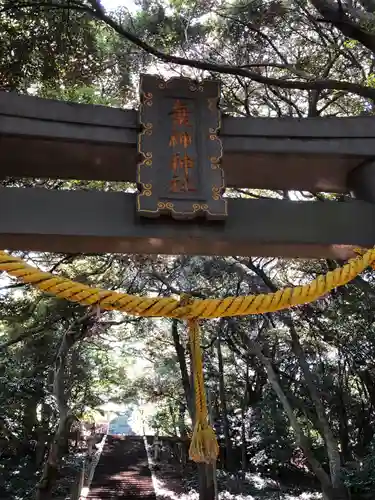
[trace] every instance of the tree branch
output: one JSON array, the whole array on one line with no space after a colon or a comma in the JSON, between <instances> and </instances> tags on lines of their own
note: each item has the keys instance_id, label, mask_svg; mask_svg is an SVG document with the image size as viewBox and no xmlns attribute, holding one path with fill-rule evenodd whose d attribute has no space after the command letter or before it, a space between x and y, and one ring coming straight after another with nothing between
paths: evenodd
<instances>
[{"instance_id":1,"label":"tree branch","mask_svg":"<svg viewBox=\"0 0 375 500\"><path fill-rule=\"evenodd\" d=\"M282 79L264 76L256 72L253 72L241 67L224 64L217 64L200 60L171 55L157 49L130 32L110 17L101 9L92 9L83 5L75 4L55 4L52 0L49 3L37 4L33 2L29 2L22 4L18 4L19 7L28 7L78 10L86 13L110 27L119 35L132 43L149 54L154 56L164 62L180 65L221 74L237 75L246 78L250 79L261 84L274 86L282 88L305 90L322 90L326 89L335 90L340 90L358 95L375 100L375 89L370 87L355 83L326 79L320 79L305 81ZM322 0L311 0L320 4ZM350 36L353 38L360 40L357 36ZM10 6L2 10L10 10ZM375 38L374 40L374 52L375 50Z\"/></svg>"},{"instance_id":2,"label":"tree branch","mask_svg":"<svg viewBox=\"0 0 375 500\"><path fill-rule=\"evenodd\" d=\"M239 66L239 68L275 68L280 69L287 70L299 77L301 78L305 78L307 80L314 80L314 76L308 73L303 71L296 68L291 64L287 63L284 64L280 63L274 63L268 62L270 63L255 63L243 65Z\"/></svg>"},{"instance_id":3,"label":"tree branch","mask_svg":"<svg viewBox=\"0 0 375 500\"><path fill-rule=\"evenodd\" d=\"M343 34L347 37L358 41L373 53L375 53L375 35L367 31L361 26L353 21L348 17L344 7L337 9L337 6L330 2L330 0L310 0L310 2L324 19L319 21L321 21L329 23L336 27Z\"/></svg>"},{"instance_id":4,"label":"tree branch","mask_svg":"<svg viewBox=\"0 0 375 500\"><path fill-rule=\"evenodd\" d=\"M32 336L36 334L44 332L45 326L43 325L44 326L22 332L14 338L0 344L0 352L6 349L11 346L16 344L26 339L28 339Z\"/></svg>"},{"instance_id":5,"label":"tree branch","mask_svg":"<svg viewBox=\"0 0 375 500\"><path fill-rule=\"evenodd\" d=\"M192 291L186 292L176 288L171 284L170 284L168 280L158 272L155 269L151 274L151 276L155 278L165 285L168 290L172 293L179 295L185 294L193 297L200 298L206 298L203 294L197 291Z\"/></svg>"},{"instance_id":6,"label":"tree branch","mask_svg":"<svg viewBox=\"0 0 375 500\"><path fill-rule=\"evenodd\" d=\"M273 389L281 403L292 427L296 437L297 444L302 450L310 465L312 470L320 481L323 491L328 492L332 486L330 478L323 468L321 464L316 458L312 450L311 445L302 428L294 412L290 402L281 386L279 379L273 367L270 359L266 356L264 354L260 345L256 341L252 340L248 334L239 332L243 341L250 351L255 354L267 373L268 379Z\"/></svg>"}]
</instances>

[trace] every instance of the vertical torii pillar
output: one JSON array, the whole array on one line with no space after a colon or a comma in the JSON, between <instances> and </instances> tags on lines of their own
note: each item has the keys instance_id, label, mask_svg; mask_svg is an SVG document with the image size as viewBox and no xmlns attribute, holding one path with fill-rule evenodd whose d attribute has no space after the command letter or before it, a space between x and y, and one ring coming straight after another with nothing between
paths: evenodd
<instances>
[{"instance_id":1,"label":"vertical torii pillar","mask_svg":"<svg viewBox=\"0 0 375 500\"><path fill-rule=\"evenodd\" d=\"M357 199L372 203L375 203L375 162L372 160L363 163L350 172L348 179L348 184L350 189L353 194Z\"/></svg>"}]
</instances>

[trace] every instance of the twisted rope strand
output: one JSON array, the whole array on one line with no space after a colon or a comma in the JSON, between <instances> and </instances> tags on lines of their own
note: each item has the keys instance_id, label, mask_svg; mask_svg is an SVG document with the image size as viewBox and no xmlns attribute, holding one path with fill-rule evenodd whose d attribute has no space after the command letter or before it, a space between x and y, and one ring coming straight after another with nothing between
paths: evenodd
<instances>
[{"instance_id":1,"label":"twisted rope strand","mask_svg":"<svg viewBox=\"0 0 375 500\"><path fill-rule=\"evenodd\" d=\"M186 304L170 297L162 298L140 297L123 293L91 287L51 273L41 271L20 259L0 250L0 271L4 271L23 282L31 285L44 292L52 294L63 299L89 306L95 305L105 310L117 310L132 315L152 317L164 317L184 319L202 318L206 319L213 318L250 315L277 311L312 302L334 289L349 282L371 265L375 265L375 249L371 249L351 260L343 266L318 277L306 285L282 289L274 293L222 298L224 299L195 299Z\"/></svg>"},{"instance_id":2,"label":"twisted rope strand","mask_svg":"<svg viewBox=\"0 0 375 500\"><path fill-rule=\"evenodd\" d=\"M216 299L208 299L200 300L184 297L179 301L172 298L147 298L92 287L42 271L28 264L21 259L0 251L0 270L40 290L82 305L93 306L106 310L117 310L137 316L179 318L188 320L190 344L193 364L195 395L196 419L189 454L191 459L197 462L212 463L216 461L219 451L216 435L208 422L207 407L204 383L202 355L200 345L200 333L198 318L214 318L274 312L291 307L312 302L334 289L349 282L369 266L375 267L375 249L365 251L357 249L359 256L343 266L318 277L308 284L291 288L286 288L273 293Z\"/></svg>"}]
</instances>

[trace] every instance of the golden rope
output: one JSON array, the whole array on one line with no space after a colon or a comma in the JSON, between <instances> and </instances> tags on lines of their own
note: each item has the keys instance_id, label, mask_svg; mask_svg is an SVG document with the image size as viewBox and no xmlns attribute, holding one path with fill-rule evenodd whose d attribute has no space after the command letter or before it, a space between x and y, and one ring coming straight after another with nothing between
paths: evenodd
<instances>
[{"instance_id":1,"label":"golden rope","mask_svg":"<svg viewBox=\"0 0 375 500\"><path fill-rule=\"evenodd\" d=\"M369 266L375 266L375 249L365 251L357 249L359 256L351 260L343 266L318 277L306 285L286 288L273 293L214 299L188 299L184 298L180 301L170 298L155 298L141 297L88 286L47 272L43 272L20 259L0 250L0 271L4 271L24 282L32 285L40 290L82 305L93 306L106 310L116 310L139 316L179 318L188 320L190 345L193 364L196 405L195 424L189 454L194 461L211 463L216 460L218 453L218 446L215 434L208 422L206 399L204 385L202 358L200 346L200 333L198 318L213 318L259 314L276 311L312 302L334 289L349 282Z\"/></svg>"},{"instance_id":2,"label":"golden rope","mask_svg":"<svg viewBox=\"0 0 375 500\"><path fill-rule=\"evenodd\" d=\"M223 298L221 299L193 299L186 304L172 298L157 298L140 297L123 293L91 287L51 273L43 272L36 268L27 264L21 259L0 251L0 271L5 271L10 275L32 285L40 290L70 301L89 306L96 305L105 310L118 310L132 315L154 317L165 317L185 319L199 318L203 319L268 313L312 302L334 289L348 283L369 266L375 264L375 249L371 249L351 260L343 266L318 277L306 285L282 289L274 293Z\"/></svg>"},{"instance_id":3,"label":"golden rope","mask_svg":"<svg viewBox=\"0 0 375 500\"><path fill-rule=\"evenodd\" d=\"M202 354L200 344L200 330L198 320L188 320L189 330L189 340L193 366L195 398L195 423L189 451L189 455L192 460L196 462L200 462L211 463L216 461L219 451L217 440L214 431L208 422L208 416L206 398L204 383Z\"/></svg>"}]
</instances>

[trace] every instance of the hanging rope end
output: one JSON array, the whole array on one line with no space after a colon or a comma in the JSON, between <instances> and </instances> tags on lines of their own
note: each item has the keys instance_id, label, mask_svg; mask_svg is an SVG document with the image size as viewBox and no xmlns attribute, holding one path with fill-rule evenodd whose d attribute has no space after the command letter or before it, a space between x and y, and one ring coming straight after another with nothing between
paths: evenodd
<instances>
[{"instance_id":1,"label":"hanging rope end","mask_svg":"<svg viewBox=\"0 0 375 500\"><path fill-rule=\"evenodd\" d=\"M188 320L190 346L191 352L194 377L195 407L195 417L196 421L192 437L189 453L190 459L197 463L202 463L211 464L216 462L219 454L219 448L216 435L213 429L208 423L208 415L204 383L202 354L200 344L200 330L197 318L193 318Z\"/></svg>"},{"instance_id":2,"label":"hanging rope end","mask_svg":"<svg viewBox=\"0 0 375 500\"><path fill-rule=\"evenodd\" d=\"M219 454L219 447L215 432L209 424L203 425L199 422L195 425L189 452L190 459L197 463L201 463L212 464L216 462Z\"/></svg>"}]
</instances>

